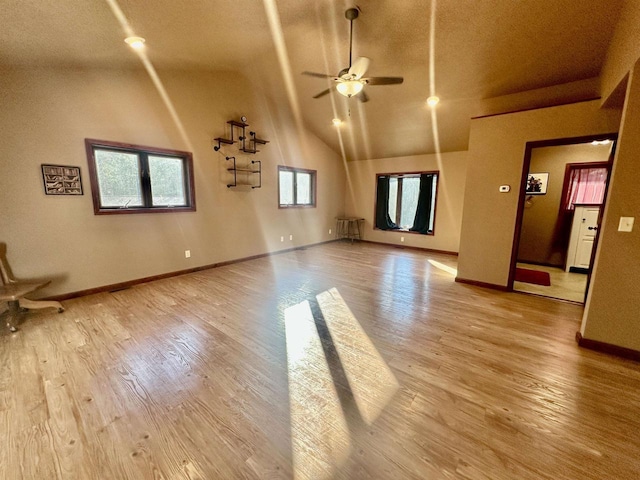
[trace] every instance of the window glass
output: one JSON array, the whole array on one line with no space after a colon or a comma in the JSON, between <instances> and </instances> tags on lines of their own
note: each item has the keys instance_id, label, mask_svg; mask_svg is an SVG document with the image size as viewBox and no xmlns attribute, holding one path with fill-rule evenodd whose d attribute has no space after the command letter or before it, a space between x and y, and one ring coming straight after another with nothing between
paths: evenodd
<instances>
[{"instance_id":1,"label":"window glass","mask_svg":"<svg viewBox=\"0 0 640 480\"><path fill-rule=\"evenodd\" d=\"M94 210L95 214L162 213L177 211L196 211L192 154L188 152L153 147L141 146L101 140L85 139Z\"/></svg>"},{"instance_id":2,"label":"window glass","mask_svg":"<svg viewBox=\"0 0 640 480\"><path fill-rule=\"evenodd\" d=\"M292 171L280 170L279 175L280 197L279 201L280 205L294 205L294 195L293 182L294 172Z\"/></svg>"},{"instance_id":3,"label":"window glass","mask_svg":"<svg viewBox=\"0 0 640 480\"><path fill-rule=\"evenodd\" d=\"M430 235L434 235L436 198L437 188L438 172L410 172L408 173L385 173L376 175L376 189L375 228L379 230L400 231L406 231Z\"/></svg>"},{"instance_id":4,"label":"window glass","mask_svg":"<svg viewBox=\"0 0 640 480\"><path fill-rule=\"evenodd\" d=\"M297 204L308 205L312 203L311 196L311 175L308 173L300 172L296 172L296 184Z\"/></svg>"},{"instance_id":5,"label":"window glass","mask_svg":"<svg viewBox=\"0 0 640 480\"><path fill-rule=\"evenodd\" d=\"M158 156L149 155L148 160L151 185L152 201L153 206L185 206L187 202L184 177L183 160L179 158Z\"/></svg>"},{"instance_id":6,"label":"window glass","mask_svg":"<svg viewBox=\"0 0 640 480\"><path fill-rule=\"evenodd\" d=\"M405 177L402 181L402 200L399 226L404 229L409 229L413 225L416 213L417 206L420 186L420 177Z\"/></svg>"},{"instance_id":7,"label":"window glass","mask_svg":"<svg viewBox=\"0 0 640 480\"><path fill-rule=\"evenodd\" d=\"M279 207L315 207L316 171L291 167L278 166L279 196Z\"/></svg>"},{"instance_id":8,"label":"window glass","mask_svg":"<svg viewBox=\"0 0 640 480\"><path fill-rule=\"evenodd\" d=\"M97 149L95 149L95 160L99 186L101 207L130 207L143 205L139 156L134 153Z\"/></svg>"}]
</instances>

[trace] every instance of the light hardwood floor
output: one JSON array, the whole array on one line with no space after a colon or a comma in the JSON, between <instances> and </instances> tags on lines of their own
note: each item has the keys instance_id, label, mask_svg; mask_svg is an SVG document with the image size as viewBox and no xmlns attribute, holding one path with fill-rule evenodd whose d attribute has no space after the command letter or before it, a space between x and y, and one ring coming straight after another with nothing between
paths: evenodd
<instances>
[{"instance_id":1,"label":"light hardwood floor","mask_svg":"<svg viewBox=\"0 0 640 480\"><path fill-rule=\"evenodd\" d=\"M574 339L583 307L538 297L493 291L454 283L455 258L369 244L333 243L64 302L66 313L35 312L17 334L0 334L0 479L233 479L237 478L440 479L637 479L640 475L640 365L577 347Z\"/></svg>"},{"instance_id":2,"label":"light hardwood floor","mask_svg":"<svg viewBox=\"0 0 640 480\"><path fill-rule=\"evenodd\" d=\"M518 262L517 266L523 268L534 270L544 271L550 274L550 286L545 286L522 282L514 282L514 290L558 299L571 301L584 304L587 282L587 275L582 273L566 272L560 268L522 263Z\"/></svg>"}]
</instances>

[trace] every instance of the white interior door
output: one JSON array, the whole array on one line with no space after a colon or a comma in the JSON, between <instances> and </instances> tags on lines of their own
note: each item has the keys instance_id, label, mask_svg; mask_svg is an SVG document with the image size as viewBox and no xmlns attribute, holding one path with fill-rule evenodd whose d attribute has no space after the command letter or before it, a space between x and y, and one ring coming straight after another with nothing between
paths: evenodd
<instances>
[{"instance_id":1,"label":"white interior door","mask_svg":"<svg viewBox=\"0 0 640 480\"><path fill-rule=\"evenodd\" d=\"M592 252L598 227L599 207L575 206L574 218L566 269L568 271L570 267L575 267L589 269L591 260Z\"/></svg>"}]
</instances>

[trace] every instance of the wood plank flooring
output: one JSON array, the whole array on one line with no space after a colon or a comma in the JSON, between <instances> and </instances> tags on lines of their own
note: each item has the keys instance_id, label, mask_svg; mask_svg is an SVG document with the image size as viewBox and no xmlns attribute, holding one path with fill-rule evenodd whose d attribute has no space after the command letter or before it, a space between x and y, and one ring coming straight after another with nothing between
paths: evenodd
<instances>
[{"instance_id":1,"label":"wood plank flooring","mask_svg":"<svg viewBox=\"0 0 640 480\"><path fill-rule=\"evenodd\" d=\"M0 333L0 479L194 479L640 479L640 365L577 347L574 340L583 307L538 297L487 290L453 282L456 258L370 244L336 242L64 302L65 313L33 312L18 334Z\"/></svg>"},{"instance_id":2,"label":"wood plank flooring","mask_svg":"<svg viewBox=\"0 0 640 480\"><path fill-rule=\"evenodd\" d=\"M560 268L538 265L529 264L518 262L517 267L542 271L549 273L551 286L547 286L515 281L514 284L514 290L559 299L571 301L584 304L587 284L587 274L582 273L566 272Z\"/></svg>"}]
</instances>

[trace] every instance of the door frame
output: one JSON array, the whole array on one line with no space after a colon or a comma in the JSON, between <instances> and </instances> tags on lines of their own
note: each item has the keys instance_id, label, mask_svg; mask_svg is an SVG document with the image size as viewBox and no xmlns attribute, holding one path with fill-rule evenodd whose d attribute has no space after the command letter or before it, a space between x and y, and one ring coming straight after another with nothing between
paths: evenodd
<instances>
[{"instance_id":1,"label":"door frame","mask_svg":"<svg viewBox=\"0 0 640 480\"><path fill-rule=\"evenodd\" d=\"M507 291L514 291L514 285L517 262L518 251L520 242L526 195L525 185L527 180L531 161L532 151L535 148L568 145L587 143L600 140L611 140L613 143L608 162L610 168L603 200L598 219L598 228L594 242L591 261L592 268L588 271L587 282L585 292L585 301L590 285L594 261L601 231L602 217L606 204L611 177L611 170L617 145L618 132L611 133L537 141L533 141L525 143L525 152L520 184L518 190L519 191L517 213L512 246L511 259L507 287Z\"/></svg>"}]
</instances>

